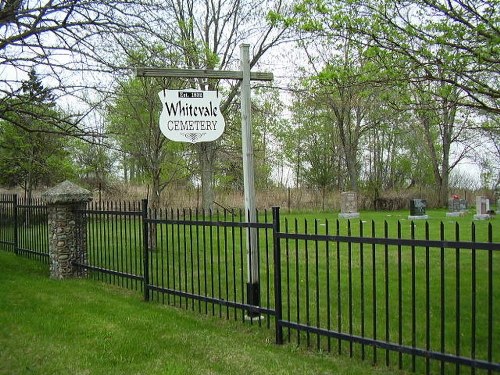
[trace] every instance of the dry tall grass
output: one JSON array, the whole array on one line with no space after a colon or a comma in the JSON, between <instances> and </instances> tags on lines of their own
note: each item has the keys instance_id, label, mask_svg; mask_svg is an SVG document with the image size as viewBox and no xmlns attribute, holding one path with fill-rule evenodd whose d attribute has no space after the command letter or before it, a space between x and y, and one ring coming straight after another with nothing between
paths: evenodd
<instances>
[{"instance_id":1,"label":"dry tall grass","mask_svg":"<svg viewBox=\"0 0 500 375\"><path fill-rule=\"evenodd\" d=\"M275 205L289 211L340 211L340 191L324 191L311 189L283 188L276 187L271 189L256 191L256 205L259 210L269 209ZM383 191L378 195L383 204L378 207L386 210L401 209L408 209L410 199L415 198L427 199L427 208L436 208L438 205L436 192L430 188L417 188L397 191ZM93 201L138 201L149 197L148 185L137 185L122 183L115 183L101 191L93 189ZM160 206L168 208L201 208L201 192L199 188L175 186L171 186L162 193ZM234 209L244 208L244 200L243 191L216 190L215 195L214 209ZM451 190L450 194L458 194L463 198L467 199L470 207L475 206L475 195L484 195L490 198L490 204L495 205L493 193L485 191L461 191ZM365 210L375 209L375 201L373 195L361 191L358 195L358 210ZM17 194L21 197L25 197L22 189L0 189L0 194ZM34 198L40 197L40 193L47 189L43 187L33 194Z\"/></svg>"},{"instance_id":2,"label":"dry tall grass","mask_svg":"<svg viewBox=\"0 0 500 375\"><path fill-rule=\"evenodd\" d=\"M268 209L274 206L278 206L289 211L340 211L340 191L330 191L322 192L321 190L288 188L274 188L256 191L256 205L259 210ZM437 195L432 188L417 188L398 191L385 191L378 195L387 204L381 208L390 209L409 209L409 201L413 198L427 199L427 208L434 208L438 206ZM197 188L172 187L167 189L162 193L161 206L171 208L190 208L194 209L202 207L201 198L201 190ZM149 197L147 186L120 184L101 194L101 200L117 200L134 201ZM242 191L216 190L214 204L214 208L225 209L244 208L244 196ZM375 208L374 197L361 191L358 195L358 210L369 210ZM475 196L485 192L453 191L449 194L459 194L462 198L466 198L470 206L475 204ZM94 200L99 200L99 193L94 191Z\"/></svg>"}]
</instances>

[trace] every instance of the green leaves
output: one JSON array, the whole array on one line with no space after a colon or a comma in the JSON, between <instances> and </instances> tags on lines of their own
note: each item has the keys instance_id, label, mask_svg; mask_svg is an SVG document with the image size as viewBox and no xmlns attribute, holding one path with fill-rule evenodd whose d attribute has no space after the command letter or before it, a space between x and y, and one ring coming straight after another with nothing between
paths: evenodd
<instances>
[{"instance_id":1,"label":"green leaves","mask_svg":"<svg viewBox=\"0 0 500 375\"><path fill-rule=\"evenodd\" d=\"M67 141L63 136L59 134L58 119L62 122L63 114L56 110L51 91L43 86L36 72L32 69L27 80L22 82L22 94L4 104L10 109L4 112L4 120L0 122L0 184L11 186L21 185L29 192L41 184L51 184L64 179L74 174L74 170L66 147Z\"/></svg>"},{"instance_id":2,"label":"green leaves","mask_svg":"<svg viewBox=\"0 0 500 375\"><path fill-rule=\"evenodd\" d=\"M453 84L465 93L460 104L472 108L495 113L499 113L498 100L500 93L498 88L500 56L500 34L497 27L500 18L495 10L497 7L494 0L455 2L444 2L436 0L422 0L411 2L403 2L388 0L345 0L335 1L305 0L295 6L295 28L301 32L306 32L316 36L325 36L334 41L346 39L362 44L370 49L376 47L379 51L374 57L380 57L380 50L387 52L394 61L405 60L411 64L406 72L409 80L441 81Z\"/></svg>"}]
</instances>

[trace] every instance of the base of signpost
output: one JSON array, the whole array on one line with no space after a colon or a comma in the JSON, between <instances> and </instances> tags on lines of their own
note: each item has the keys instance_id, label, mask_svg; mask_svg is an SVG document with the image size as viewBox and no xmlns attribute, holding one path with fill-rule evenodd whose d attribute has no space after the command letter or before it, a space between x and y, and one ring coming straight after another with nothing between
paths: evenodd
<instances>
[{"instance_id":1,"label":"base of signpost","mask_svg":"<svg viewBox=\"0 0 500 375\"><path fill-rule=\"evenodd\" d=\"M254 283L247 283L247 304L251 306L249 307L245 316L245 320L258 320L262 319L261 315L257 308L252 308L252 306L256 307L260 306L260 286L258 282Z\"/></svg>"}]
</instances>

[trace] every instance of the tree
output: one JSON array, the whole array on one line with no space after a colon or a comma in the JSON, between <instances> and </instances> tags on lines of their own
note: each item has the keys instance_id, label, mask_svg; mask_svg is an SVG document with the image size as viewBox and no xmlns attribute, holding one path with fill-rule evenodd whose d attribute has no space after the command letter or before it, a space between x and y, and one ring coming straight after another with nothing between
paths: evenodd
<instances>
[{"instance_id":1,"label":"tree","mask_svg":"<svg viewBox=\"0 0 500 375\"><path fill-rule=\"evenodd\" d=\"M167 185L175 181L186 178L187 166L189 159L186 155L183 144L170 141L161 133L158 123L161 106L157 98L161 88L156 80L145 78L135 78L122 83L113 106L109 108L108 116L109 124L107 131L117 142L121 151L132 157L138 168L140 168L151 183L151 208L159 208L161 194Z\"/></svg>"},{"instance_id":2,"label":"tree","mask_svg":"<svg viewBox=\"0 0 500 375\"><path fill-rule=\"evenodd\" d=\"M321 123L316 126L308 126L303 129L303 145L304 151L302 155L302 161L304 162L303 171L303 176L306 186L315 189L321 190L322 205L322 209L325 210L325 204L326 192L331 189L339 183L338 159L339 153L335 151L335 147L333 143L334 135L329 126Z\"/></svg>"},{"instance_id":3,"label":"tree","mask_svg":"<svg viewBox=\"0 0 500 375\"><path fill-rule=\"evenodd\" d=\"M55 129L51 122L46 124L42 119L47 116L54 120L61 116L54 108L55 106L51 92L43 86L36 73L33 69L29 75L28 80L22 82L19 100L24 106L14 103L12 105L20 109L15 115L11 113L10 121L0 120L0 183L10 186L20 185L24 188L26 197L30 200L32 195L32 191L41 184L48 185L61 180L73 174L72 165L64 138L60 135L54 135ZM18 99L11 99L15 103Z\"/></svg>"},{"instance_id":4,"label":"tree","mask_svg":"<svg viewBox=\"0 0 500 375\"><path fill-rule=\"evenodd\" d=\"M118 45L125 45L126 41L144 32L151 23L146 17L153 13L145 11L152 7L151 2L139 0L114 0L108 1L74 0L28 1L7 0L0 2L0 65L2 69L0 87L0 119L29 131L33 131L23 117L37 118L41 122L52 125L46 132L84 136L94 132L90 125L85 125L85 116L89 111L87 107L82 107L82 102L88 101L90 95L89 90L103 91L108 82L104 75L115 72L117 68L110 52ZM32 69L36 69L40 77L51 90L55 102L59 102L59 106L67 105L72 111L66 111L63 117L60 110L53 118L54 112L39 112L31 110L30 98L24 95L21 85Z\"/></svg>"},{"instance_id":5,"label":"tree","mask_svg":"<svg viewBox=\"0 0 500 375\"><path fill-rule=\"evenodd\" d=\"M103 141L103 137L99 136L94 140L88 142L78 139L71 141L71 150L76 164L77 172L80 180L87 186L93 189L98 189L99 195L99 203L102 199L102 191L108 189L110 180L113 178L115 170L113 156L107 146Z\"/></svg>"},{"instance_id":6,"label":"tree","mask_svg":"<svg viewBox=\"0 0 500 375\"><path fill-rule=\"evenodd\" d=\"M395 190L408 187L415 183L426 183L425 174L427 160L421 150L422 146L415 140L415 122L410 112L397 110L391 103L401 99L404 94L403 90L394 91L386 88L381 95L373 96L367 117L371 125L360 142L363 146L361 154L361 183L365 193L372 198L375 203L380 196L382 191L389 189Z\"/></svg>"},{"instance_id":7,"label":"tree","mask_svg":"<svg viewBox=\"0 0 500 375\"><path fill-rule=\"evenodd\" d=\"M383 11L382 2L376 2L368 7L370 16L375 18L378 25L376 32L383 31L382 37L378 36L374 32L370 32L370 38L383 48L412 60L421 67L412 78L414 81L422 79L451 87L463 94L459 98L457 105L495 113L500 113L499 101L500 91L498 84L500 73L500 30L498 26L498 7L495 1L476 0L456 1L421 0L416 2L393 2L390 12ZM389 16L390 13L399 17Z\"/></svg>"},{"instance_id":8,"label":"tree","mask_svg":"<svg viewBox=\"0 0 500 375\"><path fill-rule=\"evenodd\" d=\"M366 53L366 49L348 34L331 39L327 37L329 47L323 48L319 51L307 51L310 60L314 67L314 72L309 80L310 84L306 87L312 92L312 104L319 108L324 108L320 115L327 116L332 128L341 147L342 162L346 168L346 187L357 192L361 169L360 160L361 160L360 145L368 131L379 124L376 110L373 110L373 103L378 102L377 97L387 89L382 84L374 85L373 82L379 82L385 79L384 69L372 63ZM303 45L308 46L313 44L313 48L317 48L313 43ZM317 60L312 56L320 56Z\"/></svg>"},{"instance_id":9,"label":"tree","mask_svg":"<svg viewBox=\"0 0 500 375\"><path fill-rule=\"evenodd\" d=\"M340 32L347 31L374 50L391 53L395 62L401 61L401 70L409 60L414 66L418 65L421 69L413 70L410 78L413 82L426 81L445 83L464 93L458 104L478 110L495 113L500 113L499 101L500 91L498 84L500 71L500 31L498 27L498 7L495 0L477 0L451 1L429 0L405 1L367 0L343 1L306 0L295 6L301 17L293 19L281 18L300 25L302 29L313 30L320 33L333 30Z\"/></svg>"},{"instance_id":10,"label":"tree","mask_svg":"<svg viewBox=\"0 0 500 375\"><path fill-rule=\"evenodd\" d=\"M271 173L276 161L276 149L275 134L281 120L283 105L279 97L279 90L265 87L255 89L252 98L252 122L254 157L254 165L255 185L256 189L266 189L273 185ZM242 147L242 141L240 129L241 117L239 108L240 100L235 100L231 110L227 111L225 118L227 130L225 136L220 142L220 155L224 155L217 162L216 181L218 187L244 190L243 173L241 165L242 159L241 153Z\"/></svg>"},{"instance_id":11,"label":"tree","mask_svg":"<svg viewBox=\"0 0 500 375\"><path fill-rule=\"evenodd\" d=\"M255 67L264 54L272 48L286 41L287 28L275 23L266 23L266 15L270 8L279 11L286 11L281 0L271 2L265 1L244 1L240 0L220 1L169 0L164 3L164 18L165 22L160 29L165 31L165 36L158 35L165 45L173 43L183 58L182 67L196 69L229 69L239 62L236 54L241 43L248 40L255 39L255 43L249 67ZM200 180L202 185L202 201L204 209L210 209L213 204L216 161L220 148L221 142L207 142L194 145L198 160ZM225 116L235 99L239 88L239 82L230 82L227 88L225 98L221 105L221 111ZM219 82L198 79L189 83L193 86L203 90L214 90L222 88Z\"/></svg>"},{"instance_id":12,"label":"tree","mask_svg":"<svg viewBox=\"0 0 500 375\"><path fill-rule=\"evenodd\" d=\"M340 110L353 99L353 87L372 86L373 90L358 91L361 99L354 102L366 133L375 126L386 126L374 110L370 109L371 104L378 103L381 108L392 108L395 112L411 114L413 118L410 123L419 125L414 134L419 135L430 164L440 204L444 205L447 201L449 173L471 148L465 144L475 126L473 118L485 114L498 112L498 44L499 34L496 26L494 4L485 1L475 4L468 2L442 2L431 0L411 2L389 2L381 0L365 1L319 1L311 0L298 3L295 8L299 16L294 18L278 17L283 22L292 23L302 32L327 41L345 41L336 50L345 50L345 46L354 45L356 51L363 51L351 61L366 69L347 71L341 62L327 63L319 76L333 77L332 81L344 90L344 97L350 101L342 101L341 91L337 94L336 115L339 128L348 130L339 132L345 151L355 150L356 142L363 142L363 134L355 131L360 127L347 128L339 121L348 117ZM402 94L398 102L383 94L380 101L378 91L384 91L383 87ZM352 178L353 162L355 155L351 153L346 162ZM453 146L460 143L466 146L452 156ZM408 143L402 147L412 150L412 140L408 137ZM348 77L341 86L339 77ZM349 142L345 134L351 134L353 142ZM309 54L315 58L319 55Z\"/></svg>"},{"instance_id":13,"label":"tree","mask_svg":"<svg viewBox=\"0 0 500 375\"><path fill-rule=\"evenodd\" d=\"M483 120L481 128L482 137L482 141L476 145L474 152L474 158L480 166L482 184L484 188L491 189L496 192L498 198L500 198L500 120L494 116L486 116Z\"/></svg>"}]
</instances>

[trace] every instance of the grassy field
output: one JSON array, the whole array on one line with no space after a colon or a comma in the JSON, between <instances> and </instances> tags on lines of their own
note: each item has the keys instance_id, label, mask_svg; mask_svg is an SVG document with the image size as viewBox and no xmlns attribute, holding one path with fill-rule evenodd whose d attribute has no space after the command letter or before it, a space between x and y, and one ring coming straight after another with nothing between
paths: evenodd
<instances>
[{"instance_id":1,"label":"grassy field","mask_svg":"<svg viewBox=\"0 0 500 375\"><path fill-rule=\"evenodd\" d=\"M166 306L142 302L140 294L116 287L89 280L56 281L48 278L47 266L6 252L0 252L0 374L219 374L388 374L396 374L393 369L371 367L369 364L330 355L306 351L292 345L274 346L271 332L239 323L216 319Z\"/></svg>"},{"instance_id":2,"label":"grassy field","mask_svg":"<svg viewBox=\"0 0 500 375\"><path fill-rule=\"evenodd\" d=\"M488 334L495 340L500 337L500 255L480 251L411 247L356 245L291 240L282 242L282 288L285 319L344 332L432 350L469 356L473 345L476 358L487 359ZM238 228L209 227L197 228L187 225L157 225L157 248L150 253L150 281L155 285L242 303L246 280L246 254L244 248L244 232ZM89 219L89 259L93 264L130 273L142 274L142 235L139 221L111 216ZM498 217L487 221L472 221L473 212L463 217L448 218L445 210L429 210L429 220L413 222L414 238L470 241L473 236L471 228L475 227L475 241L500 243L500 221ZM412 225L406 211L388 212L361 212L360 219L338 221L338 234L360 236L361 226L365 237L372 237L371 221L376 223L375 237L395 237L410 238ZM281 229L293 233L324 233L337 234L337 214L330 212L282 213ZM260 267L262 305L272 308L274 301L272 257L272 236L260 235L259 241L261 248ZM285 339L292 341L291 349L297 342L348 356L353 354L350 344L285 330ZM221 316L243 316L244 312L155 293L153 299L193 310ZM354 356L360 358L366 356L368 364L377 355L379 363L389 362L398 367L398 354L355 345ZM109 275L96 274L97 278L140 291L139 283ZM273 332L256 333L240 324L234 330L262 336L263 341L274 342ZM416 372L424 372L427 364L423 358L417 358ZM404 356L403 368L411 368L412 357ZM500 352L493 350L492 357L494 362L500 361ZM439 362L431 365L431 371L439 371ZM209 323L215 326L232 324L218 321ZM446 373L454 373L455 367L449 364ZM274 323L267 316L264 324ZM487 300L494 301L489 310ZM471 274L472 264L477 272ZM476 319L471 320L473 308ZM222 215L215 220L225 220ZM488 324L491 315L491 331Z\"/></svg>"},{"instance_id":3,"label":"grassy field","mask_svg":"<svg viewBox=\"0 0 500 375\"><path fill-rule=\"evenodd\" d=\"M500 335L500 281L497 276L500 271L500 254L480 251L401 246L352 245L301 240L282 240L282 288L285 319L342 332L440 352L450 353L487 359L489 334L495 341ZM239 228L156 224L156 249L150 253L150 282L154 285L229 301L244 302L247 263L243 230ZM371 237L409 238L413 235L417 239L439 239L469 241L474 237L479 242L500 242L499 222L497 218L486 221L472 221L473 213L457 218L446 217L446 210L430 210L428 220L408 221L408 211L382 212L362 212L360 219L338 220L335 212L282 214L281 229L291 233L323 233ZM125 219L107 218L100 224L95 221L90 222L93 235L89 238L90 248L99 249L99 253L89 254L91 261L104 267L142 274L141 263L134 254L142 255L140 225L127 226ZM260 252L261 303L265 307L274 307L272 234L259 234ZM154 293L153 299L214 315L243 318L245 312L179 297ZM353 356L352 345L286 330L284 339ZM396 366L401 359L403 368L413 368L412 357L398 358L398 354L355 345L354 356L390 363ZM128 287L128 281L108 275L100 277ZM416 368L423 371L428 364L423 358L417 358ZM455 373L455 365L448 364L446 373ZM439 371L440 362L434 362L430 371ZM498 363L500 353L493 351L492 360ZM224 216L213 215L215 221L225 221ZM264 324L274 323L268 316ZM371 226L372 220L375 224L374 235ZM492 301L491 310L487 301ZM491 330L488 324L491 316ZM260 222L266 221L261 215Z\"/></svg>"},{"instance_id":4,"label":"grassy field","mask_svg":"<svg viewBox=\"0 0 500 375\"><path fill-rule=\"evenodd\" d=\"M500 253L481 250L402 246L338 245L333 241L328 244L302 240L286 242L283 283L292 285L284 292L286 318L340 331L434 351L484 359L489 358L488 350L492 348L491 357L492 362L500 362L500 353L494 347L500 335L500 278ZM474 235L477 242L495 242L500 251L500 223L497 218L486 221L473 222L471 214L456 218L448 218L444 210L431 210L428 220L408 221L408 212L361 212L361 218L349 222L342 220L337 224L334 215L312 213L303 215L297 222L291 214L288 223L290 232L303 232L307 221L308 233L324 233L337 234L346 235L349 231L353 236L368 237L410 238L412 229L416 239L434 239L470 241ZM380 362L388 361L395 366L400 360L404 368L416 367L417 372L424 372L427 366L430 373L439 372L441 364L436 361L429 363L423 358L416 358L416 366L412 357L378 350L376 354ZM326 340L312 335L298 335L292 331L291 337L325 348ZM370 347L356 345L354 352L371 360L375 354ZM333 350L351 354L351 346L332 341ZM453 374L458 370L453 364L445 364L445 373ZM373 237L371 226L372 219L377 226ZM492 339L493 345L489 348L488 339Z\"/></svg>"}]
</instances>

